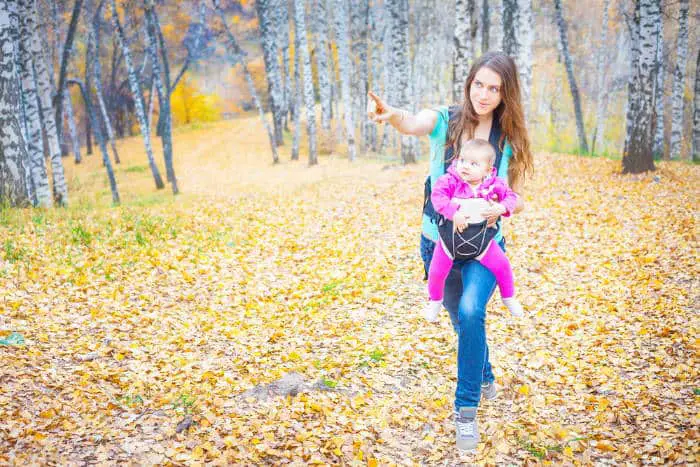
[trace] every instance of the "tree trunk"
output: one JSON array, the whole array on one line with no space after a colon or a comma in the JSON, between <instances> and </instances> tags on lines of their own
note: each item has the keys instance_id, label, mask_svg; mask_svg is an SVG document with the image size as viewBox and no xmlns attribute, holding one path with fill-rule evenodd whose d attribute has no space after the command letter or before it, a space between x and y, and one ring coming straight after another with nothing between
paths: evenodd
<instances>
[{"instance_id":1,"label":"tree trunk","mask_svg":"<svg viewBox=\"0 0 700 467\"><path fill-rule=\"evenodd\" d=\"M352 2L350 7L351 25L351 32L350 34L354 68L352 84L352 93L354 97L352 100L353 114L353 120L359 123L360 134L359 138L360 144L360 152L365 153L367 146L366 137L368 120L365 115L367 104L368 66L367 62L368 46L369 4L369 0L357 0Z\"/></svg>"},{"instance_id":2,"label":"tree trunk","mask_svg":"<svg viewBox=\"0 0 700 467\"><path fill-rule=\"evenodd\" d=\"M693 161L700 161L700 49L696 61L696 71L694 89L693 137Z\"/></svg>"},{"instance_id":3,"label":"tree trunk","mask_svg":"<svg viewBox=\"0 0 700 467\"><path fill-rule=\"evenodd\" d=\"M532 11L532 0L518 0L517 11L517 54L514 58L518 67L522 96L522 101L525 113L526 120L529 114L532 79L533 51L534 34L535 28Z\"/></svg>"},{"instance_id":4,"label":"tree trunk","mask_svg":"<svg viewBox=\"0 0 700 467\"><path fill-rule=\"evenodd\" d=\"M502 0L502 22L503 26L502 39L502 48L503 52L512 57L516 56L518 51L517 34L517 30L518 0Z\"/></svg>"},{"instance_id":5,"label":"tree trunk","mask_svg":"<svg viewBox=\"0 0 700 467\"><path fill-rule=\"evenodd\" d=\"M267 121L252 78L245 61L245 56L243 52L230 29L229 29L224 16L216 0L214 4L216 12L220 18L224 28L228 42L228 51L234 63L240 63L242 68L249 92L258 111L260 117L267 132L271 147L273 158L273 163L276 164L280 161L277 151L277 146L272 129Z\"/></svg>"},{"instance_id":6,"label":"tree trunk","mask_svg":"<svg viewBox=\"0 0 700 467\"><path fill-rule=\"evenodd\" d=\"M391 49L393 66L394 80L396 95L394 96L396 104L399 108L408 108L409 104L408 96L409 86L408 37L408 0L388 0L389 14L391 15L392 31ZM409 136L401 135L401 156L404 164L416 162L416 156Z\"/></svg>"},{"instance_id":7,"label":"tree trunk","mask_svg":"<svg viewBox=\"0 0 700 467\"><path fill-rule=\"evenodd\" d=\"M577 130L579 142L579 151L583 153L588 153L588 148L584 126L583 116L581 106L581 101L577 84L575 79L572 59L568 48L567 25L563 17L561 0L554 0L555 6L557 26L558 26L561 50L564 57L569 85L572 96L576 118Z\"/></svg>"},{"instance_id":8,"label":"tree trunk","mask_svg":"<svg viewBox=\"0 0 700 467\"><path fill-rule=\"evenodd\" d=\"M287 0L281 0L280 4L275 9L277 36L278 48L280 49L282 57L281 64L282 64L281 79L282 108L283 120L283 128L289 132L287 121L291 103L292 103L289 52L290 31L289 26L289 12Z\"/></svg>"},{"instance_id":9,"label":"tree trunk","mask_svg":"<svg viewBox=\"0 0 700 467\"><path fill-rule=\"evenodd\" d=\"M274 133L276 142L278 146L283 145L283 119L282 84L279 69L276 42L277 31L274 26L274 11L277 6L275 0L257 0L255 3L259 21L259 26L262 42L263 54L268 84L268 92L274 125Z\"/></svg>"},{"instance_id":10,"label":"tree trunk","mask_svg":"<svg viewBox=\"0 0 700 467\"><path fill-rule=\"evenodd\" d=\"M632 19L629 23L630 41L630 70L628 82L628 97L626 105L626 131L623 150L623 154L629 153L631 131L637 111L638 97L638 83L639 75L638 71L640 50L639 46L640 10L640 5L639 0L634 0L634 13Z\"/></svg>"},{"instance_id":11,"label":"tree trunk","mask_svg":"<svg viewBox=\"0 0 700 467\"><path fill-rule=\"evenodd\" d=\"M638 67L633 68L632 72L638 75L636 91L637 96L634 114L631 119L632 124L627 129L629 143L622 159L623 173L638 173L654 169L652 149L653 139L652 124L653 110L653 91L656 78L656 69L655 64L657 39L656 35L658 31L657 24L660 19L659 0L639 0L639 41Z\"/></svg>"},{"instance_id":12,"label":"tree trunk","mask_svg":"<svg viewBox=\"0 0 700 467\"><path fill-rule=\"evenodd\" d=\"M306 107L307 133L309 148L309 166L314 165L318 163L316 142L315 103L310 57L308 48L304 6L304 0L294 0L295 38L298 38L299 48L294 51L300 53L300 58L301 70L303 73L303 90L304 102Z\"/></svg>"},{"instance_id":13,"label":"tree trunk","mask_svg":"<svg viewBox=\"0 0 700 467\"><path fill-rule=\"evenodd\" d=\"M36 198L33 203L43 207L50 207L53 205L47 170L44 158L42 131L39 103L39 96L37 90L33 67L33 58L30 44L35 25L31 19L30 10L31 6L27 0L18 1L19 12L19 53L20 59L21 95L24 105L24 117L26 121L27 131L26 147L28 155L33 193Z\"/></svg>"},{"instance_id":14,"label":"tree trunk","mask_svg":"<svg viewBox=\"0 0 700 467\"><path fill-rule=\"evenodd\" d=\"M67 73L67 67L72 52L72 48L80 12L82 6L83 0L75 0L70 23L67 33L61 61L58 83L56 90L55 100L54 104L55 108L55 119L58 139L62 141L62 135L63 127L61 119L63 115L62 105L63 91L65 84Z\"/></svg>"},{"instance_id":15,"label":"tree trunk","mask_svg":"<svg viewBox=\"0 0 700 467\"><path fill-rule=\"evenodd\" d=\"M674 68L674 74L672 104L672 117L670 147L670 155L671 159L681 159L683 126L685 79L688 50L688 18L689 0L680 0L680 11L679 28L677 45L676 64Z\"/></svg>"},{"instance_id":16,"label":"tree trunk","mask_svg":"<svg viewBox=\"0 0 700 467\"><path fill-rule=\"evenodd\" d=\"M146 117L144 105L144 101L140 86L140 82L133 64L130 51L127 44L123 29L119 20L115 0L111 0L112 14L112 20L115 34L123 53L127 70L129 83L135 103L136 112L145 146L147 157L155 182L157 190L165 187L155 162L151 145L150 130Z\"/></svg>"},{"instance_id":17,"label":"tree trunk","mask_svg":"<svg viewBox=\"0 0 700 467\"><path fill-rule=\"evenodd\" d=\"M301 75L300 44L299 35L295 33L294 44L294 90L292 106L295 110L292 115L294 124L294 129L291 153L291 160L299 160L300 143L301 135L301 110L303 103L301 80Z\"/></svg>"},{"instance_id":18,"label":"tree trunk","mask_svg":"<svg viewBox=\"0 0 700 467\"><path fill-rule=\"evenodd\" d=\"M352 68L350 60L350 56L348 32L348 6L345 0L335 0L335 9L334 13L335 25L336 43L338 50L338 56L343 106L345 117L346 134L348 143L348 156L350 161L356 160L355 134L355 129L352 108L353 96L351 96L349 79L352 75Z\"/></svg>"},{"instance_id":19,"label":"tree trunk","mask_svg":"<svg viewBox=\"0 0 700 467\"><path fill-rule=\"evenodd\" d=\"M170 101L170 91L167 87L168 79L161 69L159 57L157 51L157 32L158 28L154 19L154 5L152 0L144 0L144 5L146 9L146 30L147 46L151 57L153 78L157 91L159 103L159 120L163 120L163 126L161 134L161 140L166 170L166 179L171 183L173 194L178 194L179 192L173 164L172 133L172 117Z\"/></svg>"},{"instance_id":20,"label":"tree trunk","mask_svg":"<svg viewBox=\"0 0 700 467\"><path fill-rule=\"evenodd\" d=\"M462 102L465 98L465 94L464 87L469 70L470 63L472 58L471 18L474 8L474 0L455 0L455 26L453 42L453 102L457 103Z\"/></svg>"},{"instance_id":21,"label":"tree trunk","mask_svg":"<svg viewBox=\"0 0 700 467\"><path fill-rule=\"evenodd\" d=\"M597 65L596 67L598 75L597 87L598 93L597 97L596 118L596 126L593 134L591 138L591 153L595 154L596 145L599 139L603 139L604 126L605 122L603 116L605 112L604 109L607 105L608 94L606 78L607 74L606 69L608 52L607 39L609 16L609 6L610 0L604 0L603 7L603 14L601 38L601 42L597 54Z\"/></svg>"},{"instance_id":22,"label":"tree trunk","mask_svg":"<svg viewBox=\"0 0 700 467\"><path fill-rule=\"evenodd\" d=\"M80 143L77 130L70 92L69 92L67 86L64 90L65 115L68 123L75 162L75 164L80 164L82 160L81 157L81 152Z\"/></svg>"},{"instance_id":23,"label":"tree trunk","mask_svg":"<svg viewBox=\"0 0 700 467\"><path fill-rule=\"evenodd\" d=\"M90 118L85 118L86 147L86 151L87 155L92 155L93 151L92 144L92 131ZM91 84L92 80L91 78L92 72L90 65L89 58L89 54L86 46L85 56L84 75L85 84L88 90L92 88ZM85 110L85 115L88 116L88 111L87 106ZM86 101L85 103L86 107L88 104Z\"/></svg>"},{"instance_id":24,"label":"tree trunk","mask_svg":"<svg viewBox=\"0 0 700 467\"><path fill-rule=\"evenodd\" d=\"M655 86L655 114L654 118L655 124L655 132L653 148L653 153L655 157L660 158L664 156L664 138L665 132L664 105L665 67L665 61L663 31L663 19L657 23L658 30L657 35L656 60L657 75Z\"/></svg>"},{"instance_id":25,"label":"tree trunk","mask_svg":"<svg viewBox=\"0 0 700 467\"><path fill-rule=\"evenodd\" d=\"M25 162L28 158L22 134L20 119L20 90L18 85L14 49L16 44L13 38L17 37L18 32L13 25L9 2L0 2L0 58L0 117L0 176L0 204L15 207L24 207L29 205L26 178Z\"/></svg>"},{"instance_id":26,"label":"tree trunk","mask_svg":"<svg viewBox=\"0 0 700 467\"><path fill-rule=\"evenodd\" d=\"M315 5L315 13L312 18L315 18L315 39L316 47L315 52L317 63L318 80L321 110L321 128L330 131L332 110L331 105L331 77L329 71L328 43L329 39L328 20L327 15L326 0L318 0Z\"/></svg>"},{"instance_id":27,"label":"tree trunk","mask_svg":"<svg viewBox=\"0 0 700 467\"><path fill-rule=\"evenodd\" d=\"M30 49L34 65L33 74L36 78L40 109L41 122L47 139L47 144L52 171L53 193L54 201L59 205L66 205L68 201L68 190L65 178L57 126L52 106L52 86L49 72L40 39L40 25L37 20L35 0L25 0L27 7L27 17L32 23L28 32L32 37L27 45Z\"/></svg>"},{"instance_id":28,"label":"tree trunk","mask_svg":"<svg viewBox=\"0 0 700 467\"><path fill-rule=\"evenodd\" d=\"M103 97L104 95L102 85L101 66L99 57L100 43L100 24L102 20L102 3L100 3L94 17L90 19L92 23L91 25L95 42L94 64L93 69L95 83L95 91L97 100L106 132L106 137L108 138L113 154L115 164L120 164L120 159L117 151L114 133L109 114ZM89 2L92 0L86 0Z\"/></svg>"},{"instance_id":29,"label":"tree trunk","mask_svg":"<svg viewBox=\"0 0 700 467\"><path fill-rule=\"evenodd\" d=\"M481 8L481 54L486 53L489 49L490 40L489 36L490 32L490 15L489 0L483 0Z\"/></svg>"}]
</instances>

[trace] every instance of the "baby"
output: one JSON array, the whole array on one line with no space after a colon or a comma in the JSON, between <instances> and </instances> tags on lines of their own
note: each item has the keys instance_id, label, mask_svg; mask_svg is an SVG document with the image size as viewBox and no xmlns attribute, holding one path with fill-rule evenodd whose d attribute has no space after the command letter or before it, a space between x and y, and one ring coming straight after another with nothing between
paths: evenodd
<instances>
[{"instance_id":1,"label":"baby","mask_svg":"<svg viewBox=\"0 0 700 467\"><path fill-rule=\"evenodd\" d=\"M503 216L510 216L516 206L517 196L497 174L493 166L496 155L491 143L482 139L474 139L465 143L461 148L459 157L450 165L446 174L438 178L432 191L431 200L436 211L443 216L438 228L440 236L434 251L428 274L428 289L430 300L424 311L425 319L434 323L441 308L445 283L455 259L475 259L494 274L504 304L513 316L523 316L523 309L514 296L514 283L512 269L504 252L493 238L497 231L497 227L487 228L485 218L480 214L490 203L501 207Z\"/></svg>"}]
</instances>

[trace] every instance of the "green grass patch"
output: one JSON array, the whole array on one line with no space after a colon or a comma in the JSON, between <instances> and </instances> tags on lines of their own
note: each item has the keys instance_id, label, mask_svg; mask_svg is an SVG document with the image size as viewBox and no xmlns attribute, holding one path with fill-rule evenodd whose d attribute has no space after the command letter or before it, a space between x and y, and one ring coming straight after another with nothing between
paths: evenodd
<instances>
[{"instance_id":1,"label":"green grass patch","mask_svg":"<svg viewBox=\"0 0 700 467\"><path fill-rule=\"evenodd\" d=\"M14 244L13 239L6 239L3 245L3 248L5 255L6 260L12 263L15 263L24 259L27 253L24 248L17 248Z\"/></svg>"},{"instance_id":2,"label":"green grass patch","mask_svg":"<svg viewBox=\"0 0 700 467\"><path fill-rule=\"evenodd\" d=\"M149 169L147 165L136 165L138 166L134 166L126 167L123 171L123 172L128 173L140 173L145 172Z\"/></svg>"},{"instance_id":3,"label":"green grass patch","mask_svg":"<svg viewBox=\"0 0 700 467\"><path fill-rule=\"evenodd\" d=\"M85 229L81 224L71 226L71 238L74 244L81 244L87 247L91 243L93 236L90 232Z\"/></svg>"}]
</instances>

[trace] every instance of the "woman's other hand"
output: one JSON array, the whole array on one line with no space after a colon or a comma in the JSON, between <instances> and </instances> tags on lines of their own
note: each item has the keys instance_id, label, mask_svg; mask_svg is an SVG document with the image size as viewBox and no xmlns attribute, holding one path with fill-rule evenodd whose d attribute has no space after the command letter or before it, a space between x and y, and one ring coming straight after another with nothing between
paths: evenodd
<instances>
[{"instance_id":1,"label":"woman's other hand","mask_svg":"<svg viewBox=\"0 0 700 467\"><path fill-rule=\"evenodd\" d=\"M382 99L369 90L368 94L367 115L370 120L376 123L382 123L388 121L393 116L397 114L397 110L387 105Z\"/></svg>"}]
</instances>

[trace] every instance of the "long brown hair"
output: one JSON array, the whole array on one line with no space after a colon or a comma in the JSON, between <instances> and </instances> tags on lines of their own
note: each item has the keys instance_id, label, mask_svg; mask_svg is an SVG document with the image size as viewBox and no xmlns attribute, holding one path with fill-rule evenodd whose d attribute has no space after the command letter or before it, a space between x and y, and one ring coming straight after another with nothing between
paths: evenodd
<instances>
[{"instance_id":1,"label":"long brown hair","mask_svg":"<svg viewBox=\"0 0 700 467\"><path fill-rule=\"evenodd\" d=\"M494 119L498 119L501 126L502 132L498 145L502 152L506 138L512 149L513 154L509 164L508 175L509 185L514 186L521 182L526 174L533 175L534 165L521 100L521 94L517 68L513 59L502 52L487 52L474 62L470 70L464 88L464 100L463 104L449 124L447 146L453 146L455 158L459 153L463 136L465 132L469 139L474 138L474 132L479 120L477 114L472 105L469 95L469 90L477 72L483 67L487 67L496 73L501 77L502 83L500 90L501 94L501 102L494 111Z\"/></svg>"}]
</instances>

